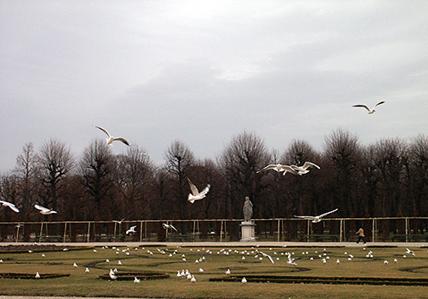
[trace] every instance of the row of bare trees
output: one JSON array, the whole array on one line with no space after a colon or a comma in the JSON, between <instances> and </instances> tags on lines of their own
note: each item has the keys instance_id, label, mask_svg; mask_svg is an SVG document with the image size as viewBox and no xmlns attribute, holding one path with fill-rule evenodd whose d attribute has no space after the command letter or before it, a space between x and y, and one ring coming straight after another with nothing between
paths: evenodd
<instances>
[{"instance_id":1,"label":"row of bare trees","mask_svg":"<svg viewBox=\"0 0 428 299\"><path fill-rule=\"evenodd\" d=\"M428 212L428 137L420 136L407 143L399 139L385 139L368 146L361 145L357 137L345 131L337 130L326 138L324 150L320 152L303 140L295 140L281 153L267 149L262 139L253 134L243 133L235 137L216 160L200 160L195 158L190 148L178 141L173 142L165 153L165 165L156 167L146 152L138 146L131 146L124 155L113 155L109 146L98 140L93 141L78 160L73 157L67 145L57 140L51 140L36 151L31 143L25 145L17 158L16 168L0 178L0 193L3 198L16 204L21 211L18 215L5 208L0 209L0 220L5 221L39 220L43 218L32 207L36 203L59 211L49 218L59 220L165 219L242 218L242 205L244 196L249 195L254 205L254 218L291 217L295 214L318 214L333 208L340 208L336 216L349 217L409 216L426 216ZM306 161L312 161L321 166L321 170L314 170L303 176L284 175L274 172L256 173L268 163L301 164ZM206 198L193 204L187 202L188 186L186 176L201 188L210 183L212 188Z\"/></svg>"}]
</instances>

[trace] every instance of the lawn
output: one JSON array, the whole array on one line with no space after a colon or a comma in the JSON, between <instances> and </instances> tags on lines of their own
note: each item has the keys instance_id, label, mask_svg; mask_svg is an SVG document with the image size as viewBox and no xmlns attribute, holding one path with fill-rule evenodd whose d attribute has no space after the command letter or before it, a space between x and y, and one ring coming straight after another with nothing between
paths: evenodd
<instances>
[{"instance_id":1,"label":"lawn","mask_svg":"<svg viewBox=\"0 0 428 299\"><path fill-rule=\"evenodd\" d=\"M186 298L384 298L428 298L428 286L420 286L348 284L288 283L255 283L209 281L210 278L248 277L267 275L277 277L287 276L304 277L359 277L428 279L428 252L426 248L414 249L414 255L405 253L404 248L306 248L212 248L151 247L127 248L104 248L100 247L76 250L70 248L66 252L59 248L55 251L40 252L35 246L30 253L27 247L20 252L0 251L0 275L4 273L27 273L35 275L38 271L41 275L51 273L71 275L67 277L43 279L0 279L0 295L39 295L141 297ZM143 273L156 272L169 274L170 278L155 280L141 280L141 282L104 280L99 277L108 274L109 269L118 269L118 275L127 272L138 272ZM177 277L177 271L189 269L197 281L193 284L186 278ZM297 265L289 264L287 254L294 258ZM261 252L273 257L274 264ZM374 257L366 257L370 250ZM227 269L231 271L230 275L224 274ZM87 266L91 272L84 272ZM79 266L74 268L73 262Z\"/></svg>"}]
</instances>

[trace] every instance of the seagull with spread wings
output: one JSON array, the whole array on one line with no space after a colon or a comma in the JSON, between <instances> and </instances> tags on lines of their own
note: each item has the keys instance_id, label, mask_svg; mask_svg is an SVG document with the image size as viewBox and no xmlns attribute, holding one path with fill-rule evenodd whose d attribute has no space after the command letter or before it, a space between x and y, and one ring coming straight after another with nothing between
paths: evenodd
<instances>
[{"instance_id":1,"label":"seagull with spread wings","mask_svg":"<svg viewBox=\"0 0 428 299\"><path fill-rule=\"evenodd\" d=\"M98 126L95 127L102 131L107 135L106 141L108 145L110 145L115 141L119 141L129 146L129 143L125 138L121 137L115 137L110 134L105 128Z\"/></svg>"},{"instance_id":2,"label":"seagull with spread wings","mask_svg":"<svg viewBox=\"0 0 428 299\"><path fill-rule=\"evenodd\" d=\"M269 164L262 169L256 172L259 173L263 171L272 170L273 170L280 173L283 172L283 176L284 175L289 172L295 175L298 174L296 170L291 167L292 166L281 164Z\"/></svg>"},{"instance_id":3,"label":"seagull with spread wings","mask_svg":"<svg viewBox=\"0 0 428 299\"><path fill-rule=\"evenodd\" d=\"M379 102L372 108L370 108L366 105L361 104L353 105L353 107L363 108L367 110L368 112L368 114L373 114L377 111L375 109L376 107L385 103L385 101L381 101Z\"/></svg>"},{"instance_id":4,"label":"seagull with spread wings","mask_svg":"<svg viewBox=\"0 0 428 299\"><path fill-rule=\"evenodd\" d=\"M136 233L135 229L136 229L137 226L135 225L136 226L132 226L126 231L126 235L128 235L132 233Z\"/></svg>"},{"instance_id":5,"label":"seagull with spread wings","mask_svg":"<svg viewBox=\"0 0 428 299\"><path fill-rule=\"evenodd\" d=\"M55 211L51 209L46 208L42 206L35 204L34 206L38 211L39 209L40 214L44 215L57 214L57 211Z\"/></svg>"},{"instance_id":6,"label":"seagull with spread wings","mask_svg":"<svg viewBox=\"0 0 428 299\"><path fill-rule=\"evenodd\" d=\"M197 187L192 182L189 178L187 178L190 188L191 192L188 196L188 200L190 203L194 203L195 201L200 200L206 197L207 193L208 193L210 188L210 184L207 184L207 185L200 193Z\"/></svg>"},{"instance_id":7,"label":"seagull with spread wings","mask_svg":"<svg viewBox=\"0 0 428 299\"><path fill-rule=\"evenodd\" d=\"M321 218L326 216L339 210L337 208L335 209L320 215L316 216L298 216L294 215L294 217L298 218L312 221L312 223L317 223L322 221L322 219Z\"/></svg>"},{"instance_id":8,"label":"seagull with spread wings","mask_svg":"<svg viewBox=\"0 0 428 299\"><path fill-rule=\"evenodd\" d=\"M312 162L306 162L301 166L293 165L289 166L299 175L303 175L308 173L309 171L308 169L313 167L314 168L320 169L320 166Z\"/></svg>"},{"instance_id":9,"label":"seagull with spread wings","mask_svg":"<svg viewBox=\"0 0 428 299\"><path fill-rule=\"evenodd\" d=\"M12 203L2 200L0 200L0 203L2 206L10 208L11 210L17 213L19 213L19 209Z\"/></svg>"},{"instance_id":10,"label":"seagull with spread wings","mask_svg":"<svg viewBox=\"0 0 428 299\"><path fill-rule=\"evenodd\" d=\"M162 223L162 225L165 230L172 229L177 232L178 232L177 230L172 224Z\"/></svg>"}]
</instances>

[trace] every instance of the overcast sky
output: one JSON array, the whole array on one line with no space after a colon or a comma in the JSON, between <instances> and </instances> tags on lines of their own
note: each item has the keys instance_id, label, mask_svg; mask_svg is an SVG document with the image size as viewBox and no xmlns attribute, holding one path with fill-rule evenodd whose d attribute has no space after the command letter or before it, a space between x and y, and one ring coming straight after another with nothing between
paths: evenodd
<instances>
[{"instance_id":1,"label":"overcast sky","mask_svg":"<svg viewBox=\"0 0 428 299\"><path fill-rule=\"evenodd\" d=\"M105 137L93 126L100 125L109 129L113 135L122 135L145 149L156 163L161 163L167 148L173 140L180 140L187 144L199 158L216 158L234 136L246 130L261 136L269 148L283 151L293 139L304 139L318 149L322 149L325 136L338 128L346 129L359 136L362 143L367 144L384 137L400 137L409 139L428 130L428 1L265 1L218 1L126 1L87 1L40 1L0 0L0 171L4 172L14 167L16 158L25 142L33 142L37 149L50 138L56 138L68 144L77 158L93 139ZM373 117L351 106L358 103L375 104L380 98L387 101ZM127 151L123 144L115 144L112 151L119 153Z\"/></svg>"}]
</instances>

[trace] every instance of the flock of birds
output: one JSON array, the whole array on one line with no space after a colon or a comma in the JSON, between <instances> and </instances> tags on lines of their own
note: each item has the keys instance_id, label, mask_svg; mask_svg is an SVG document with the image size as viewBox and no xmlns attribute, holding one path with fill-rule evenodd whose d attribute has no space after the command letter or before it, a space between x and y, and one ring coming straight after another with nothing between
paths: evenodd
<instances>
[{"instance_id":1,"label":"flock of birds","mask_svg":"<svg viewBox=\"0 0 428 299\"><path fill-rule=\"evenodd\" d=\"M284 175L288 173L295 175L301 176L309 173L311 168L320 169L320 166L312 162L306 161L303 165L299 166L295 165L277 164L270 164L256 172L259 173L271 170L275 171ZM197 187L188 177L187 179L190 190L188 197L188 202L192 203L204 199L207 195L210 189L210 184L208 184L201 192ZM111 146L113 142L121 142L128 146L130 145L129 141L123 137L116 137L110 134L108 130L100 126L95 126L101 131L106 134L106 144ZM314 223L320 222L322 217L323 217L337 211L338 209L333 210L317 216L296 216L294 217L310 220ZM385 101L380 101L371 108L366 105L362 104L353 105L353 107L366 109L370 115L376 112L375 108L385 103ZM37 204L33 206L38 210L40 214L45 215L57 214L57 211L56 211ZM8 208L17 213L19 213L19 209L12 203L7 201L0 197L0 204L3 206ZM135 233L135 227L131 227L126 234ZM176 231L175 227L167 227L171 224L165 224L164 229L172 229Z\"/></svg>"},{"instance_id":2,"label":"flock of birds","mask_svg":"<svg viewBox=\"0 0 428 299\"><path fill-rule=\"evenodd\" d=\"M234 248L209 249L203 248L190 248L189 252L181 251L180 246L175 249L164 248L148 249L136 247L132 249L129 247L124 248L104 246L100 249L105 250L111 249L115 255L119 257L117 260L118 267L124 265L119 256L124 254L128 257L139 257L137 250L148 258L153 257L158 259L157 255L172 259L175 263L179 263L187 266L186 269L176 269L176 277L187 280L193 283L197 282L196 275L206 273L204 266L209 262L215 262L215 256L224 256L232 259L225 262L227 267L218 269L225 269L223 273L230 276L234 267L233 263L262 263L265 261L273 265L277 264L281 265L285 264L297 267L299 262L308 263L312 263L317 262L325 265L332 262L338 265L344 262L360 261L364 260L381 261L385 266L391 262L398 263L401 256L404 259L416 256L414 251L406 247L404 252L395 254L390 258L386 258L383 254L376 258L374 252L363 247L363 254L356 253L352 254L346 251L343 254L335 252L329 252L326 248L320 249L315 248L310 251L303 250L300 254L295 251L300 249L287 250L285 244L281 248L266 248L262 249L258 246L238 249ZM105 259L104 264L109 265L109 278L113 281L118 279L120 272L116 267L111 267L113 261ZM80 268L78 262L74 261L72 265L73 268ZM141 280L135 276L133 282L139 284ZM84 273L90 273L90 268L86 265ZM242 277L241 283L246 283L247 279ZM39 272L37 272L34 278L40 278ZM192 260L196 256L194 262L195 266L191 266ZM99 251L93 248L94 255ZM194 268L195 272L190 271L189 268ZM41 254L43 258L47 258L45 254ZM62 251L69 251L65 247ZM28 252L33 253L30 249ZM0 263L4 263L1 259Z\"/></svg>"}]
</instances>

